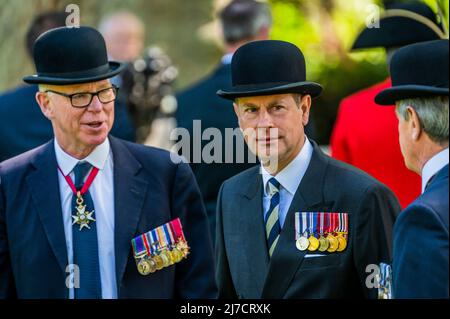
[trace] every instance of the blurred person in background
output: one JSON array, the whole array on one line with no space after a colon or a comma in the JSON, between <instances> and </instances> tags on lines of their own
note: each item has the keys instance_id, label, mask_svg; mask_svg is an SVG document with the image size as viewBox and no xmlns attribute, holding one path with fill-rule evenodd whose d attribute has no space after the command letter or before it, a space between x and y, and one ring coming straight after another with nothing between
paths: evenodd
<instances>
[{"instance_id":1,"label":"blurred person in background","mask_svg":"<svg viewBox=\"0 0 450 319\"><path fill-rule=\"evenodd\" d=\"M35 99L38 89L38 85L22 85L0 95L0 162L32 149L49 141L53 136L53 131L50 121L43 116ZM28 55L31 59L33 45L38 36L51 29L58 27L65 26L66 20L68 14L62 11L50 11L39 14L35 17L30 25L26 35L26 47ZM111 134L117 137L130 141L134 140L134 130L123 106L119 105L115 105L116 120L112 129Z\"/></svg>"},{"instance_id":2,"label":"blurred person in background","mask_svg":"<svg viewBox=\"0 0 450 319\"><path fill-rule=\"evenodd\" d=\"M203 131L209 128L218 128L224 137L226 128L238 129L238 122L232 107L232 102L219 98L216 94L217 90L231 87L231 62L234 52L240 47L248 42L268 39L272 23L272 17L270 8L268 4L260 1L250 0L233 0L220 11L218 17L220 22L224 45L224 56L214 71L206 77L177 95L178 105L176 114L177 126L188 130L191 136L191 147L193 144L192 137L194 130L194 120L201 120L201 127ZM237 163L236 156L237 142L233 142L233 148L234 154L233 163L225 163L224 159L221 163L205 163L202 158L201 163L190 163L203 196L210 222L213 238L215 237L216 205L218 193L221 185L225 180L255 165L257 163L250 163L246 157L244 163ZM222 160L225 155L225 143L223 143ZM210 141L202 141L202 148ZM247 146L244 147L245 154L248 154Z\"/></svg>"},{"instance_id":3,"label":"blurred person in background","mask_svg":"<svg viewBox=\"0 0 450 319\"><path fill-rule=\"evenodd\" d=\"M383 81L353 94L343 99L340 105L337 118L331 139L331 152L333 157L360 168L391 188L398 198L403 208L412 202L420 193L420 178L406 168L401 154L398 140L397 119L393 110L394 106L383 108L378 107L374 101L374 97L381 91L391 86L391 78ZM402 46L418 42L439 39L445 36L434 12L426 5L416 1L408 3L396 3L389 5L381 16L378 27L366 27L359 35L352 46L352 50L381 47L385 48L387 55L387 63L388 65L393 54Z\"/></svg>"},{"instance_id":4,"label":"blurred person in background","mask_svg":"<svg viewBox=\"0 0 450 319\"><path fill-rule=\"evenodd\" d=\"M178 75L177 69L173 66L170 58L158 47L151 47L145 48L145 25L138 16L129 11L121 10L112 13L104 17L99 24L99 30L105 38L108 54L111 59L120 61L126 64L125 70L111 80L121 87L118 99L125 104L136 129L136 142L168 149L172 146L169 139L170 132L175 126L175 121L173 115L177 106L173 88L173 84Z\"/></svg>"}]
</instances>

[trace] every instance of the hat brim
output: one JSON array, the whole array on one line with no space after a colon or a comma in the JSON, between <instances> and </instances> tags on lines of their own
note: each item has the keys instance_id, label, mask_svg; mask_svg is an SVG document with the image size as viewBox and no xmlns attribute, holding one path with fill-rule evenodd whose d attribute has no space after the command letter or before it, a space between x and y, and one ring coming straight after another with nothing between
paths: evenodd
<instances>
[{"instance_id":1,"label":"hat brim","mask_svg":"<svg viewBox=\"0 0 450 319\"><path fill-rule=\"evenodd\" d=\"M236 86L232 88L233 89L228 91L222 90L217 91L217 95L223 98L230 100L234 100L237 98L242 97L257 96L270 95L288 93L296 93L304 95L307 94L314 98L320 95L323 89L321 85L317 83L313 82L297 82L288 84L274 85L273 83L264 85L252 85Z\"/></svg>"},{"instance_id":2,"label":"hat brim","mask_svg":"<svg viewBox=\"0 0 450 319\"><path fill-rule=\"evenodd\" d=\"M449 96L449 88L442 88L426 86L418 85L404 85L385 89L375 96L375 101L377 104L386 106L395 104L397 101L405 99L425 97L442 95L443 96Z\"/></svg>"},{"instance_id":3,"label":"hat brim","mask_svg":"<svg viewBox=\"0 0 450 319\"><path fill-rule=\"evenodd\" d=\"M30 84L39 84L62 85L79 84L93 82L102 80L110 78L122 72L126 66L124 63L117 62L113 61L109 61L109 71L101 73L96 75L90 76L68 77L56 77L33 75L24 77L23 81Z\"/></svg>"}]
</instances>

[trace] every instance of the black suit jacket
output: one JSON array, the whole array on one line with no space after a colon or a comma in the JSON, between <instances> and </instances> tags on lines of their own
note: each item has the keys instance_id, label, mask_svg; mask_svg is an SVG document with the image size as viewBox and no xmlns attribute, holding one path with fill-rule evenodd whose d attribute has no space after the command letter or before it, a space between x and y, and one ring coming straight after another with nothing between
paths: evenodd
<instances>
[{"instance_id":1,"label":"black suit jacket","mask_svg":"<svg viewBox=\"0 0 450 319\"><path fill-rule=\"evenodd\" d=\"M392 228L396 216L401 208L396 198L388 188L361 171L327 156L313 143L314 149L311 161L290 206L277 246L269 261L264 226L262 200L262 178L259 172L259 167L252 168L226 181L220 191L217 209L217 231L216 254L217 268L216 277L219 287L219 297L227 298L375 298L378 290L366 288L366 267L370 264L377 264L390 261ZM327 253L323 257L305 258L306 254L321 253L296 250L294 215L297 211L316 212L345 212L349 214L349 240L347 248L343 252Z\"/></svg>"},{"instance_id":2,"label":"black suit jacket","mask_svg":"<svg viewBox=\"0 0 450 319\"><path fill-rule=\"evenodd\" d=\"M212 246L205 211L195 179L188 165L183 163L173 163L168 152L127 142L111 137L110 141L114 164L115 267L118 293L118 298L216 298L217 291L214 275L214 264ZM59 189L57 164L53 141L0 164L0 298L68 298L68 290L65 284L68 274L65 270L68 263ZM131 246L131 240L136 236L149 231L179 217L191 252L186 260L144 277L138 273Z\"/></svg>"}]
</instances>

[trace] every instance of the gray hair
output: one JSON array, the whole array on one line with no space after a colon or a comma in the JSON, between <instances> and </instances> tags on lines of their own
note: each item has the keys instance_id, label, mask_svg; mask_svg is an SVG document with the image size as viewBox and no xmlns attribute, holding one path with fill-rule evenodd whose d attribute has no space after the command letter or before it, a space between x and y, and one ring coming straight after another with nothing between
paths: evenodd
<instances>
[{"instance_id":1,"label":"gray hair","mask_svg":"<svg viewBox=\"0 0 450 319\"><path fill-rule=\"evenodd\" d=\"M405 120L409 120L409 116L407 111L407 107L410 106L417 112L420 123L423 129L433 142L441 145L448 144L449 140L449 96L435 96L433 97L406 99L397 101L396 108L397 113Z\"/></svg>"},{"instance_id":2,"label":"gray hair","mask_svg":"<svg viewBox=\"0 0 450 319\"><path fill-rule=\"evenodd\" d=\"M265 27L270 28L272 24L272 17L269 5L265 2L254 0L233 0L230 4L223 9L219 14L221 24L225 41L229 44L231 44L257 36L261 29Z\"/></svg>"}]
</instances>

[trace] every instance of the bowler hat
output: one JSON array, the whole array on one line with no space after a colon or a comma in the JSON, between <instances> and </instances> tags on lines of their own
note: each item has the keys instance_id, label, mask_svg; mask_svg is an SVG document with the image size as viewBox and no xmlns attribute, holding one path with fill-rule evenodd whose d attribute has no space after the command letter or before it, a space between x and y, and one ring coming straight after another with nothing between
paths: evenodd
<instances>
[{"instance_id":1,"label":"bowler hat","mask_svg":"<svg viewBox=\"0 0 450 319\"><path fill-rule=\"evenodd\" d=\"M322 87L316 83L306 81L306 73L305 60L303 55L299 48L288 42L272 40L265 40L251 42L240 47L233 56L232 61L232 86L230 90L220 90L216 93L221 97L232 100L239 97L291 93L308 94L314 97L318 96L322 91Z\"/></svg>"},{"instance_id":2,"label":"bowler hat","mask_svg":"<svg viewBox=\"0 0 450 319\"><path fill-rule=\"evenodd\" d=\"M124 65L118 62L108 61L106 47L104 39L98 31L90 27L82 26L78 28L73 28L63 27L52 29L42 34L36 41L33 48L33 53L37 74L29 76L23 78L24 81L31 84L36 83L62 85L84 83L97 81L109 78L119 73L123 70Z\"/></svg>"},{"instance_id":3,"label":"bowler hat","mask_svg":"<svg viewBox=\"0 0 450 319\"><path fill-rule=\"evenodd\" d=\"M374 25L365 28L357 37L352 47L352 50L358 49L379 47L390 48L400 47L410 44L446 38L445 35L437 20L437 16L426 4L418 2L411 3L394 3L387 7L385 12L381 15L378 27Z\"/></svg>"},{"instance_id":4,"label":"bowler hat","mask_svg":"<svg viewBox=\"0 0 450 319\"><path fill-rule=\"evenodd\" d=\"M390 67L390 71L392 80L392 87L381 91L375 98L376 103L383 105L391 105L400 100L405 99L440 95L445 96L449 95L449 40L436 40L434 41L422 42L403 47L394 54Z\"/></svg>"}]
</instances>

